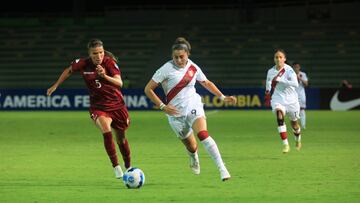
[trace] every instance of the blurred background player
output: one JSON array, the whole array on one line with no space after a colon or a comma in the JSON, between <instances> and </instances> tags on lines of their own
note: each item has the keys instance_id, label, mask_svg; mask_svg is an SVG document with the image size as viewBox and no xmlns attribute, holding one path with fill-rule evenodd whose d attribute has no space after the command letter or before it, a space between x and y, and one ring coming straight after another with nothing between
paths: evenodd
<instances>
[{"instance_id":1,"label":"blurred background player","mask_svg":"<svg viewBox=\"0 0 360 203\"><path fill-rule=\"evenodd\" d=\"M296 148L299 150L301 149L301 142L300 127L297 121L299 118L299 114L300 108L298 100L298 96L296 92L296 88L298 87L298 83L296 74L290 65L285 64L286 59L286 55L285 51L281 49L276 49L274 55L274 59L275 65L268 70L267 74L266 85L266 89L265 93L267 97L271 96L271 104L272 110L276 115L278 126L278 131L283 142L283 148L282 152L287 154L290 150L290 148L287 137L287 130L286 125L284 120L286 114L290 118L291 124L295 137Z\"/></svg>"},{"instance_id":2,"label":"blurred background player","mask_svg":"<svg viewBox=\"0 0 360 203\"><path fill-rule=\"evenodd\" d=\"M298 95L300 107L300 115L299 113L301 126L304 129L306 129L306 115L305 111L306 107L306 96L305 89L308 85L308 78L306 73L301 71L301 66L298 62L294 62L293 64L293 68L297 76L298 81L299 85L296 89Z\"/></svg>"},{"instance_id":3,"label":"blurred background player","mask_svg":"<svg viewBox=\"0 0 360 203\"><path fill-rule=\"evenodd\" d=\"M189 42L184 38L178 37L172 47L172 59L166 63L156 71L152 78L147 84L145 88L145 92L149 99L157 106L166 113L170 125L178 137L182 141L186 148L190 157L190 166L195 174L200 174L200 165L197 151L198 145L194 135L195 133L219 169L221 180L225 181L231 177L223 161L216 143L208 133L206 119L200 95L196 93L195 85L197 81L210 92L226 102L232 103L236 103L236 98L232 96L224 96L220 90L210 81L206 77L200 68L193 62L189 59L191 47ZM160 83L166 96L166 101L164 104L160 98L156 95L154 91Z\"/></svg>"},{"instance_id":4,"label":"blurred background player","mask_svg":"<svg viewBox=\"0 0 360 203\"><path fill-rule=\"evenodd\" d=\"M124 102L123 96L120 90L123 84L120 71L117 64L117 60L112 53L104 50L103 43L100 39L94 39L89 41L88 46L88 51L89 57L77 59L71 63L69 67L65 69L58 79L47 91L47 95L50 96L57 88L61 84L74 72L80 72L85 82L90 94L90 115L96 125L100 130L103 136L105 148L114 169L115 177L120 179L123 175L122 169L119 165L112 133L112 128L114 129L118 146L122 155L125 167L128 168L131 166L130 159L130 148L127 140L125 136L125 132L129 125L129 117L127 108Z\"/></svg>"}]
</instances>

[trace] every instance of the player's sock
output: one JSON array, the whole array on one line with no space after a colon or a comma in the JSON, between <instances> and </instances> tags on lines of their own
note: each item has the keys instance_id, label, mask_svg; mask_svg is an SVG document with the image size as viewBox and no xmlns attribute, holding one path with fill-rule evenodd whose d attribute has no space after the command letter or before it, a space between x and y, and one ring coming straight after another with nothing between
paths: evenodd
<instances>
[{"instance_id":1,"label":"player's sock","mask_svg":"<svg viewBox=\"0 0 360 203\"><path fill-rule=\"evenodd\" d=\"M285 124L283 125L278 127L278 131L282 140L282 141L284 145L288 145L289 143L288 144L287 133L287 129Z\"/></svg>"},{"instance_id":2,"label":"player's sock","mask_svg":"<svg viewBox=\"0 0 360 203\"><path fill-rule=\"evenodd\" d=\"M296 129L298 130L293 129L293 131L296 143L297 142L301 142L301 128Z\"/></svg>"},{"instance_id":3,"label":"player's sock","mask_svg":"<svg viewBox=\"0 0 360 203\"><path fill-rule=\"evenodd\" d=\"M302 109L301 108L300 112L299 116L300 114L300 119L302 128L304 128L305 130L306 126L306 114L304 109Z\"/></svg>"},{"instance_id":4,"label":"player's sock","mask_svg":"<svg viewBox=\"0 0 360 203\"><path fill-rule=\"evenodd\" d=\"M188 154L192 159L197 160L198 160L198 154L197 149L195 152L191 152L187 150L186 150Z\"/></svg>"},{"instance_id":5,"label":"player's sock","mask_svg":"<svg viewBox=\"0 0 360 203\"><path fill-rule=\"evenodd\" d=\"M105 132L107 133L103 133L104 143L105 148L110 160L111 160L113 167L114 167L120 164L118 164L118 159L116 153L115 145L113 140L112 133L110 132Z\"/></svg>"},{"instance_id":6,"label":"player's sock","mask_svg":"<svg viewBox=\"0 0 360 203\"><path fill-rule=\"evenodd\" d=\"M200 131L198 134L198 136L201 142L205 148L207 152L208 152L218 168L221 169L225 168L224 162L223 161L216 143L213 139L213 138L209 136L207 131Z\"/></svg>"},{"instance_id":7,"label":"player's sock","mask_svg":"<svg viewBox=\"0 0 360 203\"><path fill-rule=\"evenodd\" d=\"M124 142L119 141L118 144L120 151L121 152L124 163L126 169L130 167L131 165L130 149L129 144L126 138L125 137Z\"/></svg>"}]
</instances>

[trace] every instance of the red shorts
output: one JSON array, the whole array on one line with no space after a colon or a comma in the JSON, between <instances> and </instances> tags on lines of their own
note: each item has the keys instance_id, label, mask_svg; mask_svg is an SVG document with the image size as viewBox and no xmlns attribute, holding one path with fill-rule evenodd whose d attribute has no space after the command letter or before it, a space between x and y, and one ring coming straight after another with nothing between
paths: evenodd
<instances>
[{"instance_id":1,"label":"red shorts","mask_svg":"<svg viewBox=\"0 0 360 203\"><path fill-rule=\"evenodd\" d=\"M129 126L130 121L128 112L126 107L124 107L122 108L117 110L111 111L104 111L95 109L91 109L89 110L91 119L95 121L99 116L103 116L107 117L112 118L112 120L111 127L115 129L119 129L123 131L125 131Z\"/></svg>"}]
</instances>

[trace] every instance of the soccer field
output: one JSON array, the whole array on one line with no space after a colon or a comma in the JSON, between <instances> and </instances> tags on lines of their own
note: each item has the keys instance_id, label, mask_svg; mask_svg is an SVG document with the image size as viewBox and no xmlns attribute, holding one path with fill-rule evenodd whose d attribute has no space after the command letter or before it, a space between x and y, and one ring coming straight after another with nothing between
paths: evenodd
<instances>
[{"instance_id":1,"label":"soccer field","mask_svg":"<svg viewBox=\"0 0 360 203\"><path fill-rule=\"evenodd\" d=\"M342 112L318 111L307 111L307 129L302 132L303 149L299 152L295 150L293 134L289 133L291 152L285 155L281 153L282 145L277 130L276 121L271 111L243 111L207 111L208 130L217 143L232 177L229 181L222 182L214 163L201 145L198 146L202 173L198 176L193 175L189 167L189 160L184 147L177 139L168 124L164 114L157 111L130 111L131 125L127 133L131 149L132 165L142 169L146 177L145 185L139 190L126 189L122 182L114 177L113 170L104 148L101 134L89 118L88 112L0 112L0 202L38 202L123 202L185 202L189 203L202 202L212 203L229 202L327 202L360 202L360 111ZM287 119L288 128L290 132L289 123Z\"/></svg>"}]
</instances>

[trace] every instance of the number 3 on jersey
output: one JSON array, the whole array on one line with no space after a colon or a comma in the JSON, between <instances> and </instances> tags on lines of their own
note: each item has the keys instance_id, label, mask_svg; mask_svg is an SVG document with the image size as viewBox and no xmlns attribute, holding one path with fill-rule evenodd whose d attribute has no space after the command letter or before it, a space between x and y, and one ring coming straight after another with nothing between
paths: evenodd
<instances>
[{"instance_id":1,"label":"number 3 on jersey","mask_svg":"<svg viewBox=\"0 0 360 203\"><path fill-rule=\"evenodd\" d=\"M96 86L97 88L101 88L102 85L101 84L99 80L97 79L95 79Z\"/></svg>"}]
</instances>

